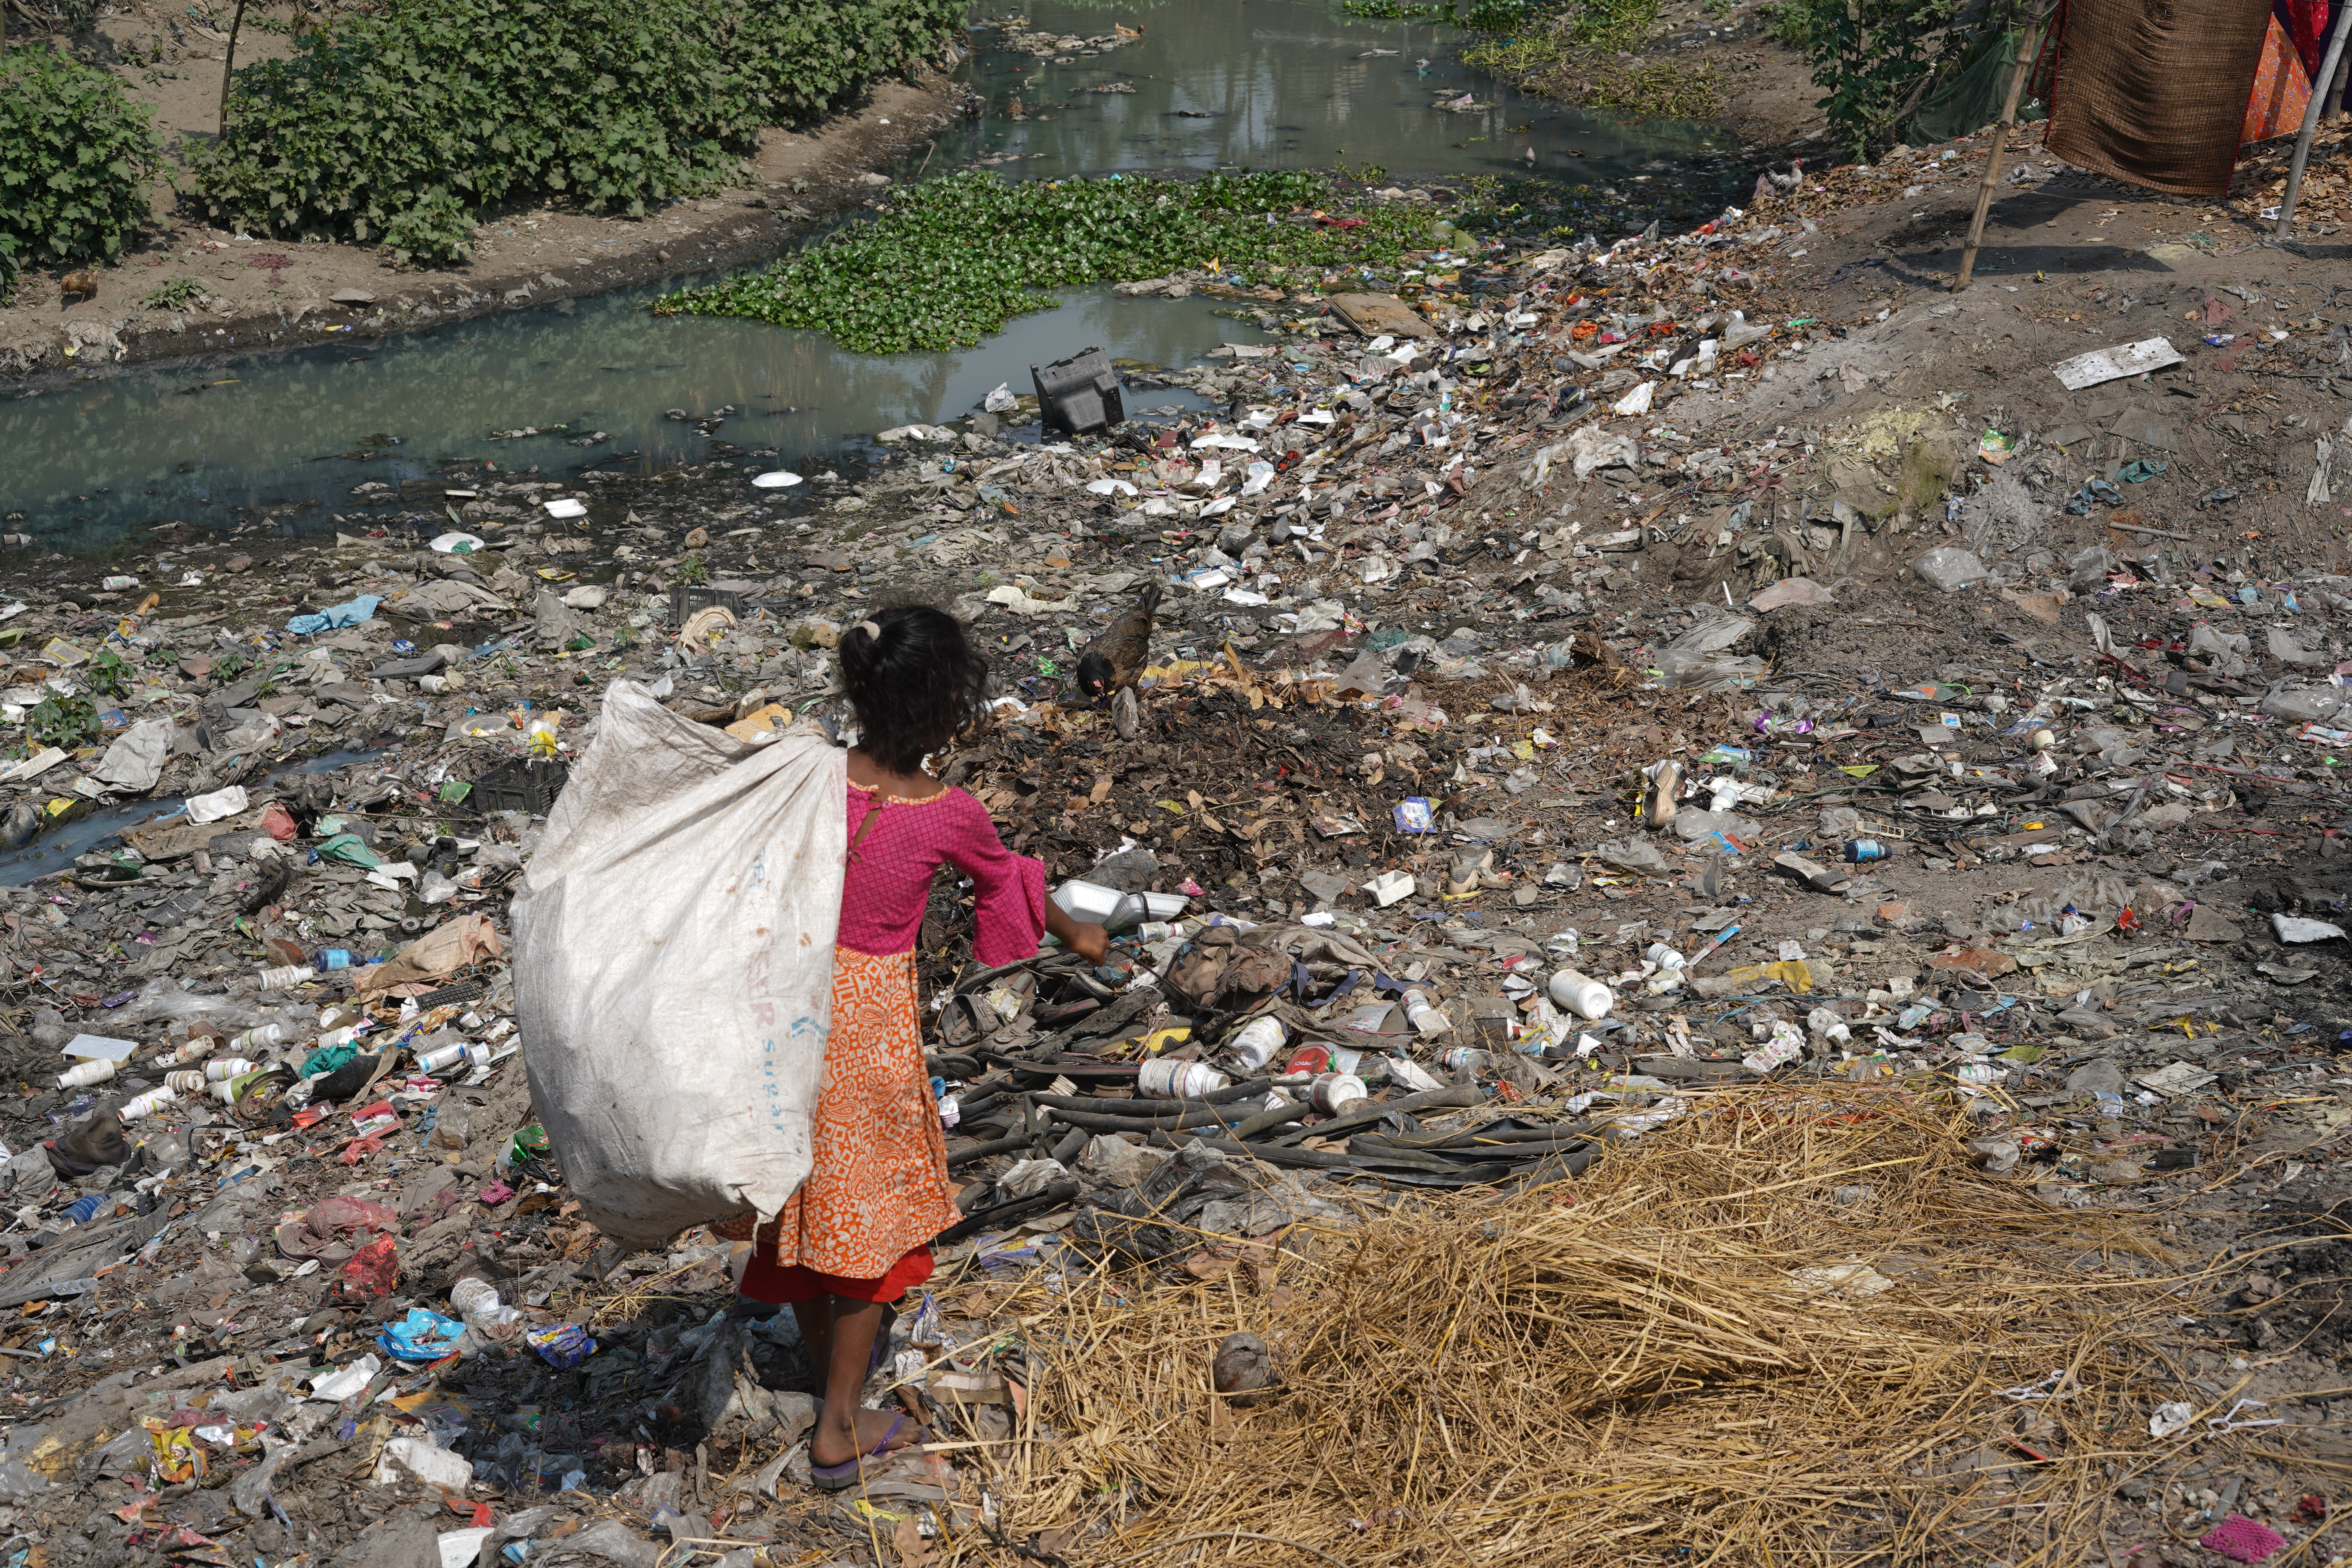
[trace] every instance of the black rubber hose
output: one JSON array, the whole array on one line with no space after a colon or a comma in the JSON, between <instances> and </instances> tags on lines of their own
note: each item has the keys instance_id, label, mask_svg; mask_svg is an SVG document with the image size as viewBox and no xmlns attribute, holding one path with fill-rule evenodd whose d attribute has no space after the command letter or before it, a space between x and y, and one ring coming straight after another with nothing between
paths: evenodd
<instances>
[{"instance_id":1,"label":"black rubber hose","mask_svg":"<svg viewBox=\"0 0 2352 1568\"><path fill-rule=\"evenodd\" d=\"M1301 1100L1261 1110L1234 1127L1233 1136L1239 1141L1245 1142L1313 1113L1315 1109L1311 1102Z\"/></svg>"},{"instance_id":2,"label":"black rubber hose","mask_svg":"<svg viewBox=\"0 0 2352 1568\"><path fill-rule=\"evenodd\" d=\"M970 1143L948 1149L947 1163L950 1169L978 1160L1000 1154L1009 1153L1030 1147L1033 1142L1032 1135L1024 1131L1016 1135L979 1143Z\"/></svg>"},{"instance_id":3,"label":"black rubber hose","mask_svg":"<svg viewBox=\"0 0 2352 1568\"><path fill-rule=\"evenodd\" d=\"M1273 1087L1272 1078L1258 1078L1198 1097L1188 1099L1140 1099L1120 1100L1092 1096L1068 1096L1037 1092L1029 1097L1036 1103L1057 1110L1076 1110L1093 1113L1150 1116L1180 1114L1207 1105L1218 1105L1262 1096Z\"/></svg>"},{"instance_id":4,"label":"black rubber hose","mask_svg":"<svg viewBox=\"0 0 2352 1568\"><path fill-rule=\"evenodd\" d=\"M1470 1085L1417 1093L1348 1113L1311 1129L1300 1129L1285 1135L1286 1140L1294 1142L1308 1136L1334 1136L1375 1125L1391 1113L1475 1106L1486 1103L1489 1098L1485 1091Z\"/></svg>"},{"instance_id":5,"label":"black rubber hose","mask_svg":"<svg viewBox=\"0 0 2352 1568\"><path fill-rule=\"evenodd\" d=\"M1058 1110L1051 1112L1056 1119L1092 1132L1108 1133L1136 1131L1172 1131L1204 1125L1225 1126L1250 1120L1256 1113L1244 1111L1243 1108L1204 1106L1174 1117L1121 1117Z\"/></svg>"},{"instance_id":6,"label":"black rubber hose","mask_svg":"<svg viewBox=\"0 0 2352 1568\"><path fill-rule=\"evenodd\" d=\"M1194 1135L1191 1141L1216 1152L1262 1159L1276 1165L1314 1169L1355 1169L1357 1163L1345 1155L1289 1148L1273 1144L1243 1144L1225 1138ZM1184 1140L1163 1130L1153 1133L1150 1142L1159 1148L1180 1149Z\"/></svg>"},{"instance_id":7,"label":"black rubber hose","mask_svg":"<svg viewBox=\"0 0 2352 1568\"><path fill-rule=\"evenodd\" d=\"M1074 1181L1055 1182L1040 1192L980 1210L947 1228L934 1238L933 1246L950 1244L982 1231L1033 1214L1045 1212L1076 1200L1079 1185Z\"/></svg>"}]
</instances>

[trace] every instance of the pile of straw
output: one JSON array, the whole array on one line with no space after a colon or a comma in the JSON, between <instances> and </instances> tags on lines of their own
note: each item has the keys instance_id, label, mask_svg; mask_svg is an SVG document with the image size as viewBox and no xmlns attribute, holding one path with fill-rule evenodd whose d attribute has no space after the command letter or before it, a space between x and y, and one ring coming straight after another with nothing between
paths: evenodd
<instances>
[{"instance_id":1,"label":"pile of straw","mask_svg":"<svg viewBox=\"0 0 2352 1568\"><path fill-rule=\"evenodd\" d=\"M2060 1563L2095 1557L2116 1479L2153 1469L2163 1447L2147 1436L2169 1313L2182 1310L2182 1277L2144 1237L2094 1211L2060 1210L1970 1167L1958 1113L1887 1088L1757 1089L1711 1095L1571 1183L1514 1194L1405 1200L1368 1211L1361 1227L1291 1232L1272 1265L1171 1287L1118 1277L1079 1283L1026 1327L1045 1372L1017 1442L990 1460L1009 1539L1042 1541L1075 1568L1136 1562L1286 1564L1914 1562L1937 1554ZM1219 1340L1243 1329L1272 1345L1285 1387L1244 1408L1213 1394L1210 1364ZM1800 1273L1859 1262L1895 1284L1865 1297ZM967 1561L1014 1560L975 1537Z\"/></svg>"}]
</instances>

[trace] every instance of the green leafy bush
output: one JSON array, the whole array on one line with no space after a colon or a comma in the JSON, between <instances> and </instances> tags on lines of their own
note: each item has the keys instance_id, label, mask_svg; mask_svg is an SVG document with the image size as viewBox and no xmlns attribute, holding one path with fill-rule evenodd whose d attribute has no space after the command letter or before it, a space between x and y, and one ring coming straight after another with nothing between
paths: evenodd
<instances>
[{"instance_id":1,"label":"green leafy bush","mask_svg":"<svg viewBox=\"0 0 2352 1568\"><path fill-rule=\"evenodd\" d=\"M112 259L121 254L150 216L149 186L155 170L155 142L147 110L128 100L116 79L41 44L0 54L0 295L21 268Z\"/></svg>"},{"instance_id":2,"label":"green leafy bush","mask_svg":"<svg viewBox=\"0 0 2352 1568\"><path fill-rule=\"evenodd\" d=\"M1856 157L1866 157L1871 143L1892 141L1931 85L1956 68L1987 37L2018 26L2027 13L2026 0L1993 0L1971 12L1964 0L1784 0L1771 24L1773 35L1800 46L1814 66L1812 79L1827 94L1817 105L1826 111L1835 139L1853 148ZM1965 24L1955 25L1969 11Z\"/></svg>"},{"instance_id":3,"label":"green leafy bush","mask_svg":"<svg viewBox=\"0 0 2352 1568\"><path fill-rule=\"evenodd\" d=\"M32 708L26 714L27 734L39 746L53 746L68 750L75 749L97 735L100 728L99 711L90 699L77 695L51 695Z\"/></svg>"},{"instance_id":4,"label":"green leafy bush","mask_svg":"<svg viewBox=\"0 0 2352 1568\"><path fill-rule=\"evenodd\" d=\"M85 675L92 693L102 696L119 698L127 691L131 668L120 655L110 648L100 652L92 660Z\"/></svg>"},{"instance_id":5,"label":"green leafy bush","mask_svg":"<svg viewBox=\"0 0 2352 1568\"><path fill-rule=\"evenodd\" d=\"M1305 173L1214 175L1191 183L1126 177L1009 184L984 171L950 175L897 194L886 216L839 229L825 241L782 258L764 270L658 299L656 311L747 317L826 332L852 350L877 353L970 345L1018 314L1054 307L1045 289L1160 275L1215 262L1244 274L1267 267L1329 267L1391 260L1423 241L1429 214L1399 204L1352 208L1328 181Z\"/></svg>"},{"instance_id":6,"label":"green leafy bush","mask_svg":"<svg viewBox=\"0 0 2352 1568\"><path fill-rule=\"evenodd\" d=\"M901 69L935 51L943 35L961 25L964 6L957 0L841 0L837 3L794 4L793 0L766 0L751 5L736 0L719 16L722 34L760 74L772 124L823 114L871 81Z\"/></svg>"},{"instance_id":7,"label":"green leafy bush","mask_svg":"<svg viewBox=\"0 0 2352 1568\"><path fill-rule=\"evenodd\" d=\"M142 300L142 308L146 310L184 311L200 308L210 292L201 280L189 278L178 278L166 280L149 292Z\"/></svg>"},{"instance_id":8,"label":"green leafy bush","mask_svg":"<svg viewBox=\"0 0 2352 1568\"><path fill-rule=\"evenodd\" d=\"M474 216L500 203L563 198L585 210L638 216L668 199L714 189L734 177L762 126L823 110L856 87L929 51L956 15L942 0L845 0L814 5L763 0L401 0L387 11L298 38L295 56L238 71L223 137L189 153L203 200L215 218L279 237L345 237L383 244L403 260L445 263L466 258Z\"/></svg>"}]
</instances>

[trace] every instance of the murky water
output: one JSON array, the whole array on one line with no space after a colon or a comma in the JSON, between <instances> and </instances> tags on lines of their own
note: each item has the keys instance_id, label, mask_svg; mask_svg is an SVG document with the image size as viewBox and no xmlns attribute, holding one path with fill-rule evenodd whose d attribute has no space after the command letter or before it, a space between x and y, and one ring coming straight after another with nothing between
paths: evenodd
<instances>
[{"instance_id":1,"label":"murky water","mask_svg":"<svg viewBox=\"0 0 2352 1568\"><path fill-rule=\"evenodd\" d=\"M56 391L0 402L0 511L21 510L39 545L79 551L106 550L163 519L223 527L266 518L289 532L328 529L358 507L353 486L424 476L449 458L483 458L562 475L592 461L648 470L708 454L713 438L748 448L778 447L786 465L823 468L879 427L959 416L1000 381L1026 392L1029 365L1092 343L1150 363L1182 364L1222 342L1261 342L1254 328L1213 315L1213 299L1124 300L1098 289L1066 292L1063 309L1025 317L975 349L947 354L852 355L819 336L750 322L647 315L650 289L566 302L402 336L101 374ZM1020 11L1032 30L1085 38L1129 23L1144 36L1115 50L1044 58L1010 46L1012 30L983 26L962 72L991 108L909 163L934 172L983 157L1013 179L1165 167L1383 167L1391 178L1530 171L1580 183L1716 179L1700 162L1721 139L1682 121L1622 124L1523 97L1461 67L1429 27L1349 18L1327 0L1175 0L1113 6L1043 0ZM667 415L704 415L729 405L737 411L711 434ZM1129 408L1189 405L1188 395L1140 390ZM1467 92L1493 108L1452 113L1434 106ZM510 442L493 434L527 426L550 433ZM1131 92L1081 91L1119 82Z\"/></svg>"},{"instance_id":2,"label":"murky water","mask_svg":"<svg viewBox=\"0 0 2352 1568\"><path fill-rule=\"evenodd\" d=\"M68 868L79 855L113 844L123 833L181 813L184 798L175 796L129 802L107 807L33 839L17 848L0 853L0 888L21 887L54 872ZM272 768L249 784L253 785L278 777L329 773L377 754L374 751L340 750L312 759Z\"/></svg>"}]
</instances>

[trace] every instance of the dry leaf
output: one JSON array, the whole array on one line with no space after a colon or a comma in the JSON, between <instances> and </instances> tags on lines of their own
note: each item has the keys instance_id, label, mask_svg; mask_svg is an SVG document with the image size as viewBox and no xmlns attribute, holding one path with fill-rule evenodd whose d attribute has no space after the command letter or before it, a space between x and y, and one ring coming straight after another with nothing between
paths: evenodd
<instances>
[{"instance_id":1,"label":"dry leaf","mask_svg":"<svg viewBox=\"0 0 2352 1568\"><path fill-rule=\"evenodd\" d=\"M893 1531L892 1544L905 1568L918 1568L930 1561L937 1552L936 1544L922 1535L916 1521L911 1518L902 1518Z\"/></svg>"}]
</instances>

